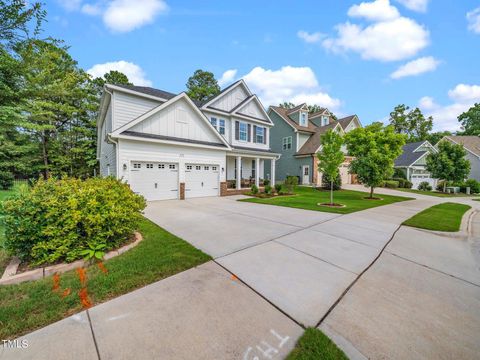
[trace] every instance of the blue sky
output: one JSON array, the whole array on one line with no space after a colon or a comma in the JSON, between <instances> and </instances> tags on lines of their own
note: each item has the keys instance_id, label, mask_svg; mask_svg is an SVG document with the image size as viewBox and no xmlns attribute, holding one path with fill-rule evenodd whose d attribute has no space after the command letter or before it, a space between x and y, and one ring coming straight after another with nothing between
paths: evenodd
<instances>
[{"instance_id":1,"label":"blue sky","mask_svg":"<svg viewBox=\"0 0 480 360\"><path fill-rule=\"evenodd\" d=\"M48 19L44 34L64 40L81 67L96 75L112 69L124 71L136 85L147 85L174 92L183 91L188 77L198 68L212 71L224 86L243 76L252 90L258 94L266 106L275 105L280 101L306 102L328 107L339 115L358 114L364 124L385 119L396 104L404 103L412 107L420 106L425 113L434 115L435 130L458 129L456 116L480 100L480 1L414 0L336 1L246 1L96 0L52 0L47 3Z\"/></svg>"}]
</instances>

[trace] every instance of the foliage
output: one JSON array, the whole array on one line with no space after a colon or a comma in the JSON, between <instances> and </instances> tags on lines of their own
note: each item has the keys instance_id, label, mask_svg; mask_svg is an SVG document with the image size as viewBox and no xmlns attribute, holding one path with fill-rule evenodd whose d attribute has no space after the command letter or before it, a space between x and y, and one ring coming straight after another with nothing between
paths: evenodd
<instances>
[{"instance_id":1,"label":"foliage","mask_svg":"<svg viewBox=\"0 0 480 360\"><path fill-rule=\"evenodd\" d=\"M284 185L288 194L293 194L298 184L298 177L296 176L287 176L284 182Z\"/></svg>"},{"instance_id":2,"label":"foliage","mask_svg":"<svg viewBox=\"0 0 480 360\"><path fill-rule=\"evenodd\" d=\"M336 346L337 345L319 330L315 328L307 328L302 336L297 342L296 346L288 356L286 360L307 360L311 359L328 360L348 360L348 358L342 350Z\"/></svg>"},{"instance_id":3,"label":"foliage","mask_svg":"<svg viewBox=\"0 0 480 360\"><path fill-rule=\"evenodd\" d=\"M458 120L461 124L464 130L462 135L480 135L480 103L475 103L469 110L465 112L458 116Z\"/></svg>"},{"instance_id":4,"label":"foliage","mask_svg":"<svg viewBox=\"0 0 480 360\"><path fill-rule=\"evenodd\" d=\"M186 85L187 89L187 95L193 100L201 102L206 101L220 93L220 86L215 78L213 73L199 69L194 72L194 73L187 81Z\"/></svg>"},{"instance_id":5,"label":"foliage","mask_svg":"<svg viewBox=\"0 0 480 360\"><path fill-rule=\"evenodd\" d=\"M339 176L339 167L344 161L345 157L341 149L343 142L342 136L338 133L332 130L328 130L325 134L321 136L321 149L317 156L319 161L318 164L318 171L322 172L330 181L330 204L333 204L333 197L334 183Z\"/></svg>"},{"instance_id":6,"label":"foliage","mask_svg":"<svg viewBox=\"0 0 480 360\"><path fill-rule=\"evenodd\" d=\"M322 188L326 190L331 190L332 184L331 180L329 175L325 173L326 174L322 174ZM339 171L338 170L333 182L333 190L336 191L340 190L342 185L341 178Z\"/></svg>"},{"instance_id":7,"label":"foliage","mask_svg":"<svg viewBox=\"0 0 480 360\"><path fill-rule=\"evenodd\" d=\"M403 104L401 104L396 106L390 114L389 122L394 128L396 133L402 134L406 134L408 138L408 142L426 140L430 131L433 129L433 119L431 116L426 119L421 111L417 106L414 110L407 111L411 108Z\"/></svg>"},{"instance_id":8,"label":"foliage","mask_svg":"<svg viewBox=\"0 0 480 360\"><path fill-rule=\"evenodd\" d=\"M421 182L418 186L418 190L425 191L431 191L432 189L432 187L428 182L424 181L425 182Z\"/></svg>"},{"instance_id":9,"label":"foliage","mask_svg":"<svg viewBox=\"0 0 480 360\"><path fill-rule=\"evenodd\" d=\"M474 179L469 179L465 181L463 190L462 188L461 190L462 192L466 192L466 188L468 187L470 188L470 192L471 194L475 194L480 193L480 182Z\"/></svg>"},{"instance_id":10,"label":"foliage","mask_svg":"<svg viewBox=\"0 0 480 360\"><path fill-rule=\"evenodd\" d=\"M81 257L83 250L103 244L107 250L117 247L129 239L136 228L141 217L140 213L145 207L145 200L131 191L128 185L112 178L93 178L84 181L72 178L56 179L51 178L45 181L40 179L31 189L25 187L10 199L3 203L4 220L6 237L5 246L10 253L18 256L23 260L29 260L36 264L51 263L62 261L72 261Z\"/></svg>"},{"instance_id":11,"label":"foliage","mask_svg":"<svg viewBox=\"0 0 480 360\"><path fill-rule=\"evenodd\" d=\"M422 211L404 222L403 225L415 227L429 230L454 232L460 230L461 221L463 216L471 207L467 205L447 202L433 206Z\"/></svg>"},{"instance_id":12,"label":"foliage","mask_svg":"<svg viewBox=\"0 0 480 360\"><path fill-rule=\"evenodd\" d=\"M281 194L280 193L282 189L282 184L275 184L274 187L277 194Z\"/></svg>"},{"instance_id":13,"label":"foliage","mask_svg":"<svg viewBox=\"0 0 480 360\"><path fill-rule=\"evenodd\" d=\"M263 185L265 186L270 185L270 180L268 179L263 179Z\"/></svg>"},{"instance_id":14,"label":"foliage","mask_svg":"<svg viewBox=\"0 0 480 360\"><path fill-rule=\"evenodd\" d=\"M359 181L364 184L370 187L370 198L373 197L374 188L378 186L382 183L383 179L390 178L393 173L394 160L401 154L403 145L405 144L405 135L394 133L394 128L391 126L384 127L381 123L374 123L363 128L357 128L346 134L345 141L349 155L355 157L350 164L350 172L356 174Z\"/></svg>"},{"instance_id":15,"label":"foliage","mask_svg":"<svg viewBox=\"0 0 480 360\"><path fill-rule=\"evenodd\" d=\"M83 256L86 261L96 259L101 260L105 254L105 252L106 244L98 244L96 245L92 244L88 244L88 248L78 253Z\"/></svg>"},{"instance_id":16,"label":"foliage","mask_svg":"<svg viewBox=\"0 0 480 360\"><path fill-rule=\"evenodd\" d=\"M449 141L441 141L438 145L438 152L429 154L426 159L426 169L430 172L432 177L435 178L451 181L463 181L468 176L470 169L470 162L465 158L466 152L461 144L454 144ZM443 190L445 192L445 184Z\"/></svg>"},{"instance_id":17,"label":"foliage","mask_svg":"<svg viewBox=\"0 0 480 360\"><path fill-rule=\"evenodd\" d=\"M404 183L404 185L402 187L406 189L411 189L413 187L413 183L407 180Z\"/></svg>"},{"instance_id":18,"label":"foliage","mask_svg":"<svg viewBox=\"0 0 480 360\"><path fill-rule=\"evenodd\" d=\"M405 172L398 168L394 168L393 177L394 178L400 178L407 179L407 177L405 173Z\"/></svg>"},{"instance_id":19,"label":"foliage","mask_svg":"<svg viewBox=\"0 0 480 360\"><path fill-rule=\"evenodd\" d=\"M308 110L309 114L313 114L324 110L325 108L315 104L311 105L307 105ZM291 109L298 106L291 102L282 102L284 103L281 103L277 106L287 109ZM337 120L337 117L331 112L330 111L330 116L335 120Z\"/></svg>"},{"instance_id":20,"label":"foliage","mask_svg":"<svg viewBox=\"0 0 480 360\"><path fill-rule=\"evenodd\" d=\"M272 186L268 185L265 185L264 190L265 194L271 194L272 192Z\"/></svg>"},{"instance_id":21,"label":"foliage","mask_svg":"<svg viewBox=\"0 0 480 360\"><path fill-rule=\"evenodd\" d=\"M389 188L398 188L399 186L399 182L394 180L384 180L383 185L384 187Z\"/></svg>"},{"instance_id":22,"label":"foliage","mask_svg":"<svg viewBox=\"0 0 480 360\"><path fill-rule=\"evenodd\" d=\"M251 193L253 194L257 194L259 190L257 186L254 184L251 186Z\"/></svg>"},{"instance_id":23,"label":"foliage","mask_svg":"<svg viewBox=\"0 0 480 360\"><path fill-rule=\"evenodd\" d=\"M436 189L437 191L441 191L444 192L446 187L451 185L451 181L441 180L437 182Z\"/></svg>"},{"instance_id":24,"label":"foliage","mask_svg":"<svg viewBox=\"0 0 480 360\"><path fill-rule=\"evenodd\" d=\"M444 131L440 132L436 132L428 134L427 138L425 139L428 140L432 145L436 145L443 137L452 135L452 133L448 131Z\"/></svg>"},{"instance_id":25,"label":"foliage","mask_svg":"<svg viewBox=\"0 0 480 360\"><path fill-rule=\"evenodd\" d=\"M12 188L14 184L14 178L13 174L7 171L1 171L0 169L0 189L3 190L8 190Z\"/></svg>"}]
</instances>

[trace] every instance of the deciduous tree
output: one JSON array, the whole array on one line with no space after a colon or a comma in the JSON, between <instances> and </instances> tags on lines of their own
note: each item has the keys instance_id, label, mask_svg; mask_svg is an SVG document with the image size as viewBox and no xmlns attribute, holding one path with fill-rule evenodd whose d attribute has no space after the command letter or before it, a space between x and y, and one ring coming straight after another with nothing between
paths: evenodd
<instances>
[{"instance_id":1,"label":"deciduous tree","mask_svg":"<svg viewBox=\"0 0 480 360\"><path fill-rule=\"evenodd\" d=\"M389 122L394 128L396 133L404 134L408 137L407 141L412 142L417 141L426 140L433 127L433 118L431 117L426 118L418 107L412 110L408 106L401 104L396 106L390 114Z\"/></svg>"},{"instance_id":2,"label":"deciduous tree","mask_svg":"<svg viewBox=\"0 0 480 360\"><path fill-rule=\"evenodd\" d=\"M339 176L338 169L345 159L344 155L341 149L343 142L342 136L337 132L329 129L325 134L321 136L321 144L322 146L320 151L317 155L319 160L318 166L318 170L329 177L330 181L330 205L334 205L333 198L333 190L336 177Z\"/></svg>"},{"instance_id":3,"label":"deciduous tree","mask_svg":"<svg viewBox=\"0 0 480 360\"><path fill-rule=\"evenodd\" d=\"M465 112L458 116L458 120L461 124L464 130L463 133L465 135L480 135L480 103L475 103L469 110Z\"/></svg>"},{"instance_id":4,"label":"deciduous tree","mask_svg":"<svg viewBox=\"0 0 480 360\"><path fill-rule=\"evenodd\" d=\"M220 93L220 86L215 78L213 73L199 69L188 79L186 86L187 88L187 95L193 100L199 101L201 102L206 101L211 98Z\"/></svg>"}]
</instances>

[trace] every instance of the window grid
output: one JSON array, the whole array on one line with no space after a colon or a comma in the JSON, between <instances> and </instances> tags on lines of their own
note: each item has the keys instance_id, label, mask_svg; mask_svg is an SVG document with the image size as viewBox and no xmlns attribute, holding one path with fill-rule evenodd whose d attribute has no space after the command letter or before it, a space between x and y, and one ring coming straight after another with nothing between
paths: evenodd
<instances>
[{"instance_id":1,"label":"window grid","mask_svg":"<svg viewBox=\"0 0 480 360\"><path fill-rule=\"evenodd\" d=\"M247 124L242 122L240 122L239 125L239 140L243 141L247 141Z\"/></svg>"},{"instance_id":2,"label":"window grid","mask_svg":"<svg viewBox=\"0 0 480 360\"><path fill-rule=\"evenodd\" d=\"M153 169L153 164L149 163L147 163L146 166L147 169Z\"/></svg>"},{"instance_id":3,"label":"window grid","mask_svg":"<svg viewBox=\"0 0 480 360\"><path fill-rule=\"evenodd\" d=\"M283 150L291 149L292 147L292 137L290 136L288 137L284 137L282 140L282 146Z\"/></svg>"},{"instance_id":4,"label":"window grid","mask_svg":"<svg viewBox=\"0 0 480 360\"><path fill-rule=\"evenodd\" d=\"M169 167L169 169L175 169L176 167L176 165L174 164L170 164Z\"/></svg>"}]
</instances>

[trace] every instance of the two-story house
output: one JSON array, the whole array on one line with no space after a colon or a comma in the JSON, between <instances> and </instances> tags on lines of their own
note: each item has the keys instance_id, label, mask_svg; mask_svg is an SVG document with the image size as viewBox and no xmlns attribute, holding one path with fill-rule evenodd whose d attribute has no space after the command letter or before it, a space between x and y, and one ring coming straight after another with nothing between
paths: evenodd
<instances>
[{"instance_id":1,"label":"two-story house","mask_svg":"<svg viewBox=\"0 0 480 360\"><path fill-rule=\"evenodd\" d=\"M148 87L105 84L97 125L98 139L97 153L101 176L113 176L127 182L134 191L143 195L148 200L181 199L196 197L226 195L240 192L254 184L261 186L263 178L271 178L274 182L276 160L279 155L270 151L269 134L273 125L257 96L250 91L242 79L225 88L221 93L204 103L193 102L185 93L176 94ZM267 160L270 167L264 166Z\"/></svg>"},{"instance_id":2,"label":"two-story house","mask_svg":"<svg viewBox=\"0 0 480 360\"><path fill-rule=\"evenodd\" d=\"M270 132L270 142L272 150L282 155L276 165L276 181L282 181L288 176L298 176L300 184L319 186L322 180L322 175L318 170L318 159L317 154L321 148L321 135L331 128L343 134L362 126L357 116L352 115L335 121L328 109L324 108L310 115L306 104L302 104L290 109L274 106L269 106L268 115L275 125ZM348 172L348 167L351 157L346 156L345 161L339 168L342 184L354 183L356 177ZM342 149L346 154L346 148Z\"/></svg>"}]
</instances>

